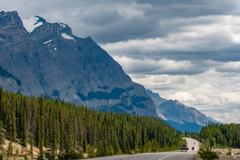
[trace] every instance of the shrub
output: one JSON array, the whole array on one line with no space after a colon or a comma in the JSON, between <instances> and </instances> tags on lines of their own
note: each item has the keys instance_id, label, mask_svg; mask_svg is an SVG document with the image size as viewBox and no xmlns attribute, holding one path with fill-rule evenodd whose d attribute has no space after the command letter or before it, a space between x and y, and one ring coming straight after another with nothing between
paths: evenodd
<instances>
[{"instance_id":1,"label":"shrub","mask_svg":"<svg viewBox=\"0 0 240 160\"><path fill-rule=\"evenodd\" d=\"M200 148L198 153L199 153L202 159L205 160L219 159L219 155L215 152L209 152L208 150L204 150L204 148Z\"/></svg>"},{"instance_id":2,"label":"shrub","mask_svg":"<svg viewBox=\"0 0 240 160\"><path fill-rule=\"evenodd\" d=\"M52 153L48 152L47 153L46 151L45 156L48 160L54 160L54 155Z\"/></svg>"},{"instance_id":3,"label":"shrub","mask_svg":"<svg viewBox=\"0 0 240 160\"><path fill-rule=\"evenodd\" d=\"M157 152L158 149L156 148L152 148L152 152Z\"/></svg>"},{"instance_id":4,"label":"shrub","mask_svg":"<svg viewBox=\"0 0 240 160\"><path fill-rule=\"evenodd\" d=\"M84 158L83 154L75 151L72 149L70 149L69 153L63 152L58 155L58 159L60 160L73 159L80 159Z\"/></svg>"},{"instance_id":5,"label":"shrub","mask_svg":"<svg viewBox=\"0 0 240 160\"><path fill-rule=\"evenodd\" d=\"M28 158L26 154L22 157L24 157L24 160L28 160Z\"/></svg>"},{"instance_id":6,"label":"shrub","mask_svg":"<svg viewBox=\"0 0 240 160\"><path fill-rule=\"evenodd\" d=\"M88 144L87 147L88 158L92 158L95 157L94 147Z\"/></svg>"}]
</instances>

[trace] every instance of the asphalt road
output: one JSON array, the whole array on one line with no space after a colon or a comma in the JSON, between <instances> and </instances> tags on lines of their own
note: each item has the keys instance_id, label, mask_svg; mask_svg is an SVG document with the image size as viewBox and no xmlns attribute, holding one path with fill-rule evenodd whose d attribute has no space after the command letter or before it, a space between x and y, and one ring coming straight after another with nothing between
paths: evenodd
<instances>
[{"instance_id":1,"label":"asphalt road","mask_svg":"<svg viewBox=\"0 0 240 160\"><path fill-rule=\"evenodd\" d=\"M189 150L190 152L193 151L197 152L199 150L199 146L200 144L197 140L190 138L186 138L188 147L189 147Z\"/></svg>"},{"instance_id":2,"label":"asphalt road","mask_svg":"<svg viewBox=\"0 0 240 160\"><path fill-rule=\"evenodd\" d=\"M133 155L115 156L110 157L94 158L90 160L193 160L196 154L192 154L188 152L166 152L164 153L155 153L139 154Z\"/></svg>"},{"instance_id":3,"label":"asphalt road","mask_svg":"<svg viewBox=\"0 0 240 160\"><path fill-rule=\"evenodd\" d=\"M181 152L182 151L169 152L151 153L140 154L130 155L114 156L110 157L94 158L90 159L93 160L195 160L195 157L197 153L199 146L199 142L195 140L190 138L186 138L186 139L188 143L189 151L185 151ZM194 150L192 150L192 147L194 147Z\"/></svg>"}]
</instances>

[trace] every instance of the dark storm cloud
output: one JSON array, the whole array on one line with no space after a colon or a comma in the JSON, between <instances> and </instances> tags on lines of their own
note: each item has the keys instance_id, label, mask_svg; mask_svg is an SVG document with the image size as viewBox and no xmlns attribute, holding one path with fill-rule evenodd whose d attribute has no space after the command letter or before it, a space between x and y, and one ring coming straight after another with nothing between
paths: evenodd
<instances>
[{"instance_id":1,"label":"dark storm cloud","mask_svg":"<svg viewBox=\"0 0 240 160\"><path fill-rule=\"evenodd\" d=\"M52 21L57 21L67 23L73 28L74 34L85 37L90 36L99 43L106 43L122 41L126 41L130 39L141 39L161 37L167 36L169 33L177 32L182 29L181 27L188 25L187 22L182 23L175 23L165 26L165 21L180 18L186 18L206 16L217 15L228 15L237 14L239 11L235 1L215 0L211 1L203 0L205 1L190 0L180 1L174 0L144 1L140 0L136 1L135 0L129 1L120 1L104 0L100 1L90 0L86 1L78 0L71 0L67 1L61 0L45 1L47 0L40 1L20 0L16 2L12 0L8 2L3 2L2 6L11 10L17 10L22 17L26 18L34 15L47 16L46 19ZM189 21L193 26L194 23L198 24L211 23L212 21L202 20L193 22ZM131 12L139 12L142 14L131 15ZM126 16L130 15L130 17Z\"/></svg>"},{"instance_id":2,"label":"dark storm cloud","mask_svg":"<svg viewBox=\"0 0 240 160\"><path fill-rule=\"evenodd\" d=\"M166 26L165 22L169 20L174 20L180 18L189 18L207 16L226 15L230 15L239 14L238 5L236 5L235 1L226 1L222 0L206 1L192 1L188 0L184 1L166 1L164 0L156 1L136 1L137 5L132 5L133 9L137 10L142 12L142 15L137 15L132 17L128 19L124 16L119 17L118 21L116 20L114 24L110 23L109 24L105 24L106 28L99 28L99 32L92 35L95 40L100 43L112 42L125 41L131 39L144 39L149 38L164 37L174 32L180 31L184 27L188 25L207 24L214 22L212 19L206 20L188 21L190 22L184 21L184 23L175 23ZM125 0L122 5L128 5ZM103 14L102 12L98 12L99 15ZM115 17L115 14L111 15ZM147 6L149 4L152 6ZM128 4L131 6L131 3Z\"/></svg>"},{"instance_id":3,"label":"dark storm cloud","mask_svg":"<svg viewBox=\"0 0 240 160\"><path fill-rule=\"evenodd\" d=\"M151 10L147 10L145 13L148 15L157 15L161 17L170 18L182 17L187 18L199 16L220 15L226 15L238 13L238 7L235 0L223 1L225 0L210 0L212 1L206 0L200 0L202 1L196 0L180 0L182 1L176 0L147 0L149 1L143 0L137 0L137 3L144 4L149 4L156 9Z\"/></svg>"},{"instance_id":4,"label":"dark storm cloud","mask_svg":"<svg viewBox=\"0 0 240 160\"><path fill-rule=\"evenodd\" d=\"M84 23L90 26L94 26L103 27L109 25L110 25L115 22L121 20L121 17L117 11L107 11L105 10L101 12L101 13L100 15L98 11L93 13L94 14L87 14L83 16L82 17L81 19L83 23Z\"/></svg>"},{"instance_id":5,"label":"dark storm cloud","mask_svg":"<svg viewBox=\"0 0 240 160\"><path fill-rule=\"evenodd\" d=\"M157 34L155 30L158 30L157 22L152 20L153 19L142 19L138 17L132 18L129 20L127 20L122 17L118 20L120 21L115 21L115 23L107 24L105 24L105 28L99 28L99 30L92 36L97 42L102 43L115 42L122 41L126 41L130 39L135 39L156 38L156 37L165 35L166 34L161 31L160 30Z\"/></svg>"},{"instance_id":6,"label":"dark storm cloud","mask_svg":"<svg viewBox=\"0 0 240 160\"><path fill-rule=\"evenodd\" d=\"M237 47L238 49L240 46L232 46L232 49L230 48L222 50L210 51L180 51L176 50L168 51L167 50L157 51L146 53L142 53L137 50L131 49L128 51L112 53L112 55L116 55L130 57L134 59L144 60L147 56L148 59L156 60L157 61L163 59L170 59L176 61L185 61L183 60L189 61L193 61L193 63L201 63L198 65L207 65L203 63L205 62L203 61L209 60L221 62L227 62L231 61L235 62L240 61L240 49L238 50L234 49ZM210 66L213 67L214 65ZM151 66L151 64L148 65Z\"/></svg>"},{"instance_id":7,"label":"dark storm cloud","mask_svg":"<svg viewBox=\"0 0 240 160\"><path fill-rule=\"evenodd\" d=\"M170 68L173 66L168 67L160 65L141 65L141 61L139 64L133 64L132 67L129 67L125 69L127 73L132 74L139 74L156 75L160 75L164 74L173 75L192 75L201 73L205 72L208 68L207 66L200 66L193 64L195 65L189 65L189 66L184 64L180 65L176 65L176 67Z\"/></svg>"}]
</instances>

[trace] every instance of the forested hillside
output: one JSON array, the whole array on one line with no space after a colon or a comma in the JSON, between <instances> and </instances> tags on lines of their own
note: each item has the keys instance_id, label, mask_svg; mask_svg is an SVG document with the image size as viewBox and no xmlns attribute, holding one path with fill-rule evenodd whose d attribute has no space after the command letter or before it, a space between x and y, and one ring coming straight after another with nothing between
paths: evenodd
<instances>
[{"instance_id":1,"label":"forested hillside","mask_svg":"<svg viewBox=\"0 0 240 160\"><path fill-rule=\"evenodd\" d=\"M175 129L169 126L158 118L126 114L122 114L109 112L105 113L87 108L83 106L77 106L73 104L62 101L55 100L51 100L41 97L37 98L33 97L28 97L23 95L11 93L0 89L0 116L3 128L0 125L0 129L6 130L8 139L12 142L21 142L23 146L29 145L38 147L40 151L39 157L42 157L44 153L43 148L44 147L50 148L52 155L58 154L63 157L73 156L81 157L84 151L88 153L89 157L127 153L134 152L132 153L164 150L169 149L176 149L180 147L183 142L180 134L175 131ZM3 141L1 141L2 136L2 132L0 132L0 146Z\"/></svg>"},{"instance_id":2,"label":"forested hillside","mask_svg":"<svg viewBox=\"0 0 240 160\"><path fill-rule=\"evenodd\" d=\"M215 147L226 147L229 145L232 147L236 148L240 148L240 126L236 124L209 124L209 125L202 128L200 132L201 133L184 133L188 136L198 139L200 142L204 143L204 142L208 143L209 139L213 138L214 140Z\"/></svg>"}]
</instances>

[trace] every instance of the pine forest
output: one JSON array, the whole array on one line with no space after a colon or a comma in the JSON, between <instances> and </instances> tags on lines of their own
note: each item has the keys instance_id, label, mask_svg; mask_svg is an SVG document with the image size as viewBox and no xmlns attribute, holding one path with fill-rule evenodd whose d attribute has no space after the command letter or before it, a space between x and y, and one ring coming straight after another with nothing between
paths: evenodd
<instances>
[{"instance_id":1,"label":"pine forest","mask_svg":"<svg viewBox=\"0 0 240 160\"><path fill-rule=\"evenodd\" d=\"M110 112L105 113L82 106L77 106L68 102L56 100L50 100L42 96L38 98L33 97L29 97L19 94L11 93L0 88L0 147L4 143L4 139L8 139L10 142L7 151L2 150L6 155L11 156L17 153L11 145L14 142L19 143L25 147L30 144L29 155L33 155L33 147L37 147L39 151L38 159L42 159L46 157L53 160L56 156L59 159L75 159L84 158L83 154L87 154L89 158L109 155L151 152L180 149L181 145L186 142L182 138L180 133L158 118L143 116L132 115L124 113L123 114Z\"/></svg>"},{"instance_id":2,"label":"pine forest","mask_svg":"<svg viewBox=\"0 0 240 160\"><path fill-rule=\"evenodd\" d=\"M209 125L202 128L200 132L201 133L193 132L185 132L185 136L194 138L200 141L204 146L208 146L210 139L213 139L214 143L214 147L219 148L227 148L228 146L234 148L240 148L240 126L232 123L233 124L209 124Z\"/></svg>"}]
</instances>

